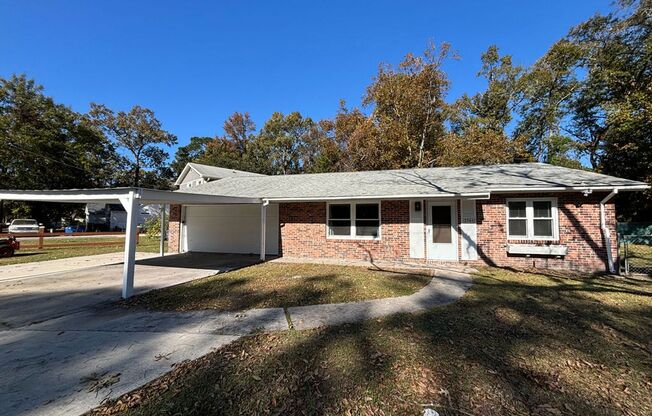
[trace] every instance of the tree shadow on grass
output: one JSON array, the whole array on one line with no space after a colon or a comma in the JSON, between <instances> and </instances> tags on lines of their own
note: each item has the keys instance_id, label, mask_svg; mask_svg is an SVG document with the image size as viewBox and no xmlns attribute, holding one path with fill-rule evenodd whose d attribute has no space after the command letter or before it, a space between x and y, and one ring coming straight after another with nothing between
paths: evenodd
<instances>
[{"instance_id":1,"label":"tree shadow on grass","mask_svg":"<svg viewBox=\"0 0 652 416\"><path fill-rule=\"evenodd\" d=\"M295 269L291 266L282 266L277 272L276 265L265 265L261 275L256 274L257 269L245 270L246 276L228 273L217 275L176 286L153 291L122 302L123 305L165 310L185 310L208 309L227 311L237 311L258 308L285 307L358 301L411 294L425 286L431 279L431 275L403 272L369 271L362 269L352 275L325 270L305 268ZM339 266L334 270L352 269Z\"/></svg>"},{"instance_id":2,"label":"tree shadow on grass","mask_svg":"<svg viewBox=\"0 0 652 416\"><path fill-rule=\"evenodd\" d=\"M196 415L275 414L422 414L423 404L431 404L441 415L567 414L649 414L652 409L649 380L652 369L649 344L652 334L649 294L652 288L649 282L638 282L636 290L618 290L619 282L609 283L601 289L602 281L574 282L557 281L541 276L490 269L478 273L473 289L459 302L416 315L404 314L357 324L306 331L270 334L244 338L199 360L182 365L155 383L121 400L127 404L132 397L138 397L132 414L192 414ZM120 408L113 403L101 411L121 413Z\"/></svg>"}]
</instances>

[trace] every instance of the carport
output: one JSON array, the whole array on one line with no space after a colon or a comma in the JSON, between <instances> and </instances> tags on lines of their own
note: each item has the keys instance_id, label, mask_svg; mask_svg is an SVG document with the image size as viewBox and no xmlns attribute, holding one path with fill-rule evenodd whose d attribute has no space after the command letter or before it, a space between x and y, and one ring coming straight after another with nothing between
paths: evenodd
<instances>
[{"instance_id":1,"label":"carport","mask_svg":"<svg viewBox=\"0 0 652 416\"><path fill-rule=\"evenodd\" d=\"M125 241L122 292L122 298L128 298L133 294L134 280L137 224L136 211L140 205L155 204L165 206L171 204L202 206L214 205L253 204L260 206L260 259L265 261L266 243L266 223L268 202L257 198L228 197L224 196L157 190L142 188L108 188L106 189L85 189L29 191L0 190L0 200L15 201L44 202L71 203L118 203L123 206L127 214L127 221L125 233ZM163 227L164 221L160 221L162 225L161 240L161 255L163 255L163 241L165 234ZM161 215L165 216L165 209L161 209Z\"/></svg>"}]
</instances>

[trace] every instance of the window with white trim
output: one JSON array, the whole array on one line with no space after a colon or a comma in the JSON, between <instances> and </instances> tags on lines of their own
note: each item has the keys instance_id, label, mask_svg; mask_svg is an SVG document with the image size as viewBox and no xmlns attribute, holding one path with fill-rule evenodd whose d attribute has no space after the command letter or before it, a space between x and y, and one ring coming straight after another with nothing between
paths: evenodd
<instances>
[{"instance_id":1,"label":"window with white trim","mask_svg":"<svg viewBox=\"0 0 652 416\"><path fill-rule=\"evenodd\" d=\"M380 204L366 202L362 203L341 203L329 203L327 207L327 237L332 238L369 239L380 239Z\"/></svg>"},{"instance_id":2,"label":"window with white trim","mask_svg":"<svg viewBox=\"0 0 652 416\"><path fill-rule=\"evenodd\" d=\"M511 199L507 201L507 231L509 239L548 240L558 240L558 227L556 198L531 198L529 199Z\"/></svg>"}]
</instances>

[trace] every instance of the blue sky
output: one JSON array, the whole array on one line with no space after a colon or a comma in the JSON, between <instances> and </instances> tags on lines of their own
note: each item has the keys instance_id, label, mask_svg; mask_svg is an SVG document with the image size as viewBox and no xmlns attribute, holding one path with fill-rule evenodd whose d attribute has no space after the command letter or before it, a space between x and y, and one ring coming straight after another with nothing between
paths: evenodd
<instances>
[{"instance_id":1,"label":"blue sky","mask_svg":"<svg viewBox=\"0 0 652 416\"><path fill-rule=\"evenodd\" d=\"M275 111L287 112L298 111L315 119L333 117L342 98L352 105L358 105L380 62L398 63L407 52L421 52L429 41L450 42L462 59L447 64L445 68L452 82L449 101L465 92L473 93L484 86L475 76L480 64L480 55L490 44L497 44L502 52L512 54L517 64L531 64L573 25L598 12L608 12L611 3L605 0L487 1L284 1L64 1L0 0L0 77L7 77L14 73L25 73L45 86L47 94L78 111L85 112L90 102L102 103L116 110L127 110L136 103L153 109L166 129L178 136L180 145L186 144L190 137L221 134L223 120L234 111L249 111L259 126Z\"/></svg>"}]
</instances>

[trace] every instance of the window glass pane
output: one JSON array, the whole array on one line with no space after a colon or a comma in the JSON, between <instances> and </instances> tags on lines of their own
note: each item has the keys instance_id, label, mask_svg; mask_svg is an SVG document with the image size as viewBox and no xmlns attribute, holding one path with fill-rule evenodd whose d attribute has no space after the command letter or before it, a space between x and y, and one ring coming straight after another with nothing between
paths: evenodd
<instances>
[{"instance_id":1,"label":"window glass pane","mask_svg":"<svg viewBox=\"0 0 652 416\"><path fill-rule=\"evenodd\" d=\"M451 229L450 225L433 225L433 243L452 243L452 236Z\"/></svg>"},{"instance_id":2,"label":"window glass pane","mask_svg":"<svg viewBox=\"0 0 652 416\"><path fill-rule=\"evenodd\" d=\"M350 219L350 204L330 204L329 207L329 219Z\"/></svg>"},{"instance_id":3,"label":"window glass pane","mask_svg":"<svg viewBox=\"0 0 652 416\"><path fill-rule=\"evenodd\" d=\"M334 236L349 236L351 233L351 221L347 220L330 220L328 230L329 235Z\"/></svg>"},{"instance_id":4,"label":"window glass pane","mask_svg":"<svg viewBox=\"0 0 652 416\"><path fill-rule=\"evenodd\" d=\"M443 244L452 242L452 234L451 229L452 219L450 206L432 206L432 221L433 243L441 243Z\"/></svg>"},{"instance_id":5,"label":"window glass pane","mask_svg":"<svg viewBox=\"0 0 652 416\"><path fill-rule=\"evenodd\" d=\"M452 221L451 214L451 206L432 206L432 225L451 225Z\"/></svg>"},{"instance_id":6,"label":"window glass pane","mask_svg":"<svg viewBox=\"0 0 652 416\"><path fill-rule=\"evenodd\" d=\"M551 208L551 201L533 201L534 215L535 218L548 218L552 217Z\"/></svg>"},{"instance_id":7,"label":"window glass pane","mask_svg":"<svg viewBox=\"0 0 652 416\"><path fill-rule=\"evenodd\" d=\"M527 221L524 219L509 219L509 236L518 236L523 237L527 236Z\"/></svg>"},{"instance_id":8,"label":"window glass pane","mask_svg":"<svg viewBox=\"0 0 652 416\"><path fill-rule=\"evenodd\" d=\"M509 217L512 218L525 218L526 216L526 202L524 201L520 201L516 202L509 202L508 204L509 210Z\"/></svg>"},{"instance_id":9,"label":"window glass pane","mask_svg":"<svg viewBox=\"0 0 652 416\"><path fill-rule=\"evenodd\" d=\"M361 236L372 237L377 238L379 234L379 225L380 225L378 220L356 220L355 224L356 226L356 236Z\"/></svg>"},{"instance_id":10,"label":"window glass pane","mask_svg":"<svg viewBox=\"0 0 652 416\"><path fill-rule=\"evenodd\" d=\"M553 220L545 220L535 219L533 224L534 232L534 236L539 237L553 237L552 226Z\"/></svg>"},{"instance_id":11,"label":"window glass pane","mask_svg":"<svg viewBox=\"0 0 652 416\"><path fill-rule=\"evenodd\" d=\"M378 204L356 204L356 219L379 219L379 208Z\"/></svg>"}]
</instances>

